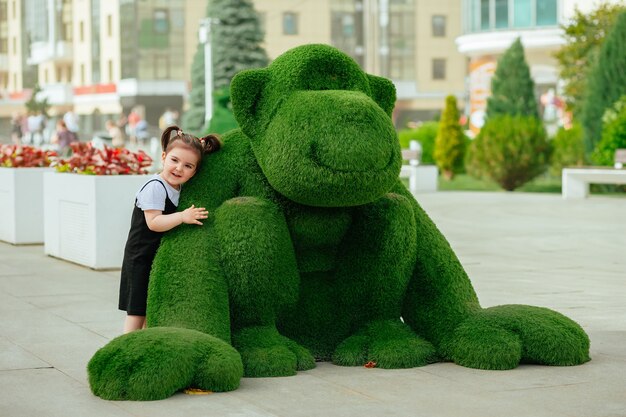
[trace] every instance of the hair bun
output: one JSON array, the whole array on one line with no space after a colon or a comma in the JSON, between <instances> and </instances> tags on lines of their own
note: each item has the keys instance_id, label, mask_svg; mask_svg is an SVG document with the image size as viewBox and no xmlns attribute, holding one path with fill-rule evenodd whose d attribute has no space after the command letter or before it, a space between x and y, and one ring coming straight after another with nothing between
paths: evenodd
<instances>
[{"instance_id":1,"label":"hair bun","mask_svg":"<svg viewBox=\"0 0 626 417\"><path fill-rule=\"evenodd\" d=\"M200 139L201 143L205 144L204 145L204 153L211 153L219 150L221 146L221 142L218 136L213 134L210 134Z\"/></svg>"}]
</instances>

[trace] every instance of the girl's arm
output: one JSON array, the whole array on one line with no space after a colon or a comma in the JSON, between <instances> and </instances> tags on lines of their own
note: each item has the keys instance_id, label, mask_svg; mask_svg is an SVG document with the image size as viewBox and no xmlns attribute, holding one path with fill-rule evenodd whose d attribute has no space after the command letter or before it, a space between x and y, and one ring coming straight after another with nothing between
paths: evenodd
<instances>
[{"instance_id":1,"label":"girl's arm","mask_svg":"<svg viewBox=\"0 0 626 417\"><path fill-rule=\"evenodd\" d=\"M162 211L156 210L145 210L144 214L148 228L153 231L158 232L164 232L170 230L183 223L202 225L199 219L206 219L208 215L208 211L204 208L196 208L193 204L192 206L183 211L165 215Z\"/></svg>"}]
</instances>

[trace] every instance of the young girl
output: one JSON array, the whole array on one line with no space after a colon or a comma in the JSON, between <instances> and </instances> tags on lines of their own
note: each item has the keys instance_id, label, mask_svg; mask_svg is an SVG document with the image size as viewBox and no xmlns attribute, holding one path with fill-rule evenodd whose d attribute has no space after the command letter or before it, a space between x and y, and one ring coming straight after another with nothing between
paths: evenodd
<instances>
[{"instance_id":1,"label":"young girl","mask_svg":"<svg viewBox=\"0 0 626 417\"><path fill-rule=\"evenodd\" d=\"M124 333L143 328L145 324L147 294L150 270L163 233L183 223L202 225L201 219L206 219L208 214L205 208L197 208L193 205L181 212L176 212L181 186L195 174L204 154L216 151L220 148L220 142L217 136L211 135L199 139L194 136L183 133L178 126L171 126L164 130L161 139L163 168L160 174L155 174L137 193L122 266L119 304L118 308L127 312L124 328Z\"/></svg>"}]
</instances>

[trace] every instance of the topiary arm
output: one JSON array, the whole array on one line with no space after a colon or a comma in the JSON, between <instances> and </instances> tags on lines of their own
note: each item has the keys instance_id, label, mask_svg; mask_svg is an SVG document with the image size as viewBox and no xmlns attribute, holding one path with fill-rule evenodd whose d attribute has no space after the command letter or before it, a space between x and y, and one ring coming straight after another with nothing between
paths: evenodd
<instances>
[{"instance_id":1,"label":"topiary arm","mask_svg":"<svg viewBox=\"0 0 626 417\"><path fill-rule=\"evenodd\" d=\"M479 302L471 283L464 269L447 241L430 218L402 183L397 184L394 191L399 194L407 196L412 203L417 231L417 253L413 273L407 291L403 308L403 318L417 333L438 346L460 324L473 313L480 310Z\"/></svg>"}]
</instances>

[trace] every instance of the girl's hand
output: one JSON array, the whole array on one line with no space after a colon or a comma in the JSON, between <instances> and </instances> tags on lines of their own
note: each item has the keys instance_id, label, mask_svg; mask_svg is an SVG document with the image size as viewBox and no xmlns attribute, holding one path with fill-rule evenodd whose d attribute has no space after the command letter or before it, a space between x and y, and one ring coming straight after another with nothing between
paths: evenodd
<instances>
[{"instance_id":1,"label":"girl's hand","mask_svg":"<svg viewBox=\"0 0 626 417\"><path fill-rule=\"evenodd\" d=\"M182 222L188 224L194 224L201 225L204 224L197 219L206 219L208 216L208 211L204 208L197 208L193 205L181 212L182 216Z\"/></svg>"}]
</instances>

